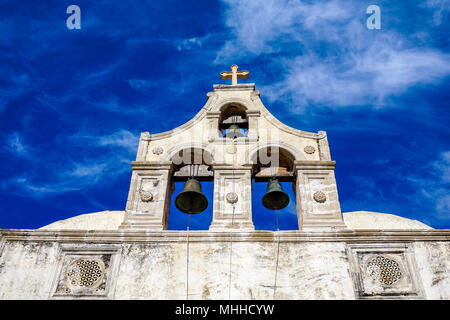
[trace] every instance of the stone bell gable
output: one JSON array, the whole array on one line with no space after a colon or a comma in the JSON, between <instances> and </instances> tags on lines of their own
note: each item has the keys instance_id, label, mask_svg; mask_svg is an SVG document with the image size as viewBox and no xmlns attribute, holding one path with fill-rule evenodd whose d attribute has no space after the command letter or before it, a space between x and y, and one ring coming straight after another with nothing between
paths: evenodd
<instances>
[{"instance_id":1,"label":"stone bell gable","mask_svg":"<svg viewBox=\"0 0 450 320\"><path fill-rule=\"evenodd\" d=\"M209 230L239 229L253 230L251 199L251 190L252 180L265 181L274 176L283 181L293 182L296 208L299 228L303 230L339 229L345 228L340 208L334 172L336 163L331 158L326 132L322 131L315 133L303 131L289 127L274 117L262 103L259 92L253 83L237 84L237 78L248 77L248 71L238 71L238 67L233 65L230 72L221 73L223 79L232 78L232 85L220 84L214 85L212 92L207 93L207 101L201 110L188 122L172 130L154 134L147 132L141 133L136 161L132 162L132 178L126 208L125 218L120 229L133 229L166 230L167 226L170 202L175 181L186 181L190 165L194 164L198 165L198 180L214 181L213 212L213 220Z\"/></svg>"}]
</instances>

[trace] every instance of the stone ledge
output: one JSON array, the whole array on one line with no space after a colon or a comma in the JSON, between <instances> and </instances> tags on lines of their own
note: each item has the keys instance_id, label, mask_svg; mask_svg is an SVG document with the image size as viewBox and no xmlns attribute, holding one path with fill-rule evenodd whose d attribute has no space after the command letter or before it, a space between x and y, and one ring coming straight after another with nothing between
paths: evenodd
<instances>
[{"instance_id":1,"label":"stone ledge","mask_svg":"<svg viewBox=\"0 0 450 320\"><path fill-rule=\"evenodd\" d=\"M298 160L294 161L294 166L295 170L334 170L336 165L336 161L320 160L316 161L304 160Z\"/></svg>"},{"instance_id":2,"label":"stone ledge","mask_svg":"<svg viewBox=\"0 0 450 320\"><path fill-rule=\"evenodd\" d=\"M241 90L248 91L254 91L255 89L255 83L243 83L234 85L220 84L214 84L213 87L214 91L243 91Z\"/></svg>"},{"instance_id":3,"label":"stone ledge","mask_svg":"<svg viewBox=\"0 0 450 320\"><path fill-rule=\"evenodd\" d=\"M172 163L167 161L131 161L131 166L133 170L144 170L148 169L153 170L170 170L172 166Z\"/></svg>"},{"instance_id":4,"label":"stone ledge","mask_svg":"<svg viewBox=\"0 0 450 320\"><path fill-rule=\"evenodd\" d=\"M434 230L343 230L315 232L295 231L281 231L277 232L261 230L251 231L233 231L232 242L272 242L280 240L280 242L369 242L373 243L416 241L450 241L450 229ZM0 229L1 241L30 241L83 242L116 243L139 242L182 242L186 241L187 232L174 230L155 231L147 230L132 231L126 230L110 230L106 231L98 230L38 230L16 229ZM189 235L189 241L196 242L213 242L222 241L226 242L230 240L230 231L190 230Z\"/></svg>"}]
</instances>

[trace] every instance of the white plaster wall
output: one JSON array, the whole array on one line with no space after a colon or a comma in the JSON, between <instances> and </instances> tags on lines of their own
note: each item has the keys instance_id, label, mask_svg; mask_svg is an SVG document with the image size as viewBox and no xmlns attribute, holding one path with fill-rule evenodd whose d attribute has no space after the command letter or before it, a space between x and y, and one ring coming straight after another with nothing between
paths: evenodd
<instances>
[{"instance_id":1,"label":"white plaster wall","mask_svg":"<svg viewBox=\"0 0 450 320\"><path fill-rule=\"evenodd\" d=\"M450 300L450 242L414 242L415 259L417 264L418 272L421 276L422 284L427 299L434 299L432 300L441 299Z\"/></svg>"},{"instance_id":2,"label":"white plaster wall","mask_svg":"<svg viewBox=\"0 0 450 320\"><path fill-rule=\"evenodd\" d=\"M0 300L15 299L19 300L40 299L48 299L55 269L57 265L58 254L58 243L54 242L31 242L14 241L4 243L3 251L0 257Z\"/></svg>"},{"instance_id":3,"label":"white plaster wall","mask_svg":"<svg viewBox=\"0 0 450 320\"><path fill-rule=\"evenodd\" d=\"M279 260L277 279L276 299L355 299L355 295L345 242L329 242L295 241L280 243ZM186 299L186 264L187 244L184 240L175 242L122 242L121 247L121 256L116 282L115 299ZM0 258L0 300L11 299L49 299L59 257L59 243L46 241L31 242L22 240L4 242ZM272 241L237 241L232 244L232 256L231 299L273 299L277 244L277 238ZM189 299L220 299L227 300L229 296L229 277L230 245L229 241L202 241L189 243ZM419 241L413 243L414 258L417 265L417 272L426 299L450 299L449 263L450 245L447 241Z\"/></svg>"}]
</instances>

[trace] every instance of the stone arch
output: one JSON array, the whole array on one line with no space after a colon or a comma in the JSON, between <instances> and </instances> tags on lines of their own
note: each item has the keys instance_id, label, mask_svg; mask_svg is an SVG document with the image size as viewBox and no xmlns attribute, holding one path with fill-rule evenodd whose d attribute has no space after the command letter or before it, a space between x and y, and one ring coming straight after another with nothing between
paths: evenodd
<instances>
[{"instance_id":1,"label":"stone arch","mask_svg":"<svg viewBox=\"0 0 450 320\"><path fill-rule=\"evenodd\" d=\"M280 143L269 143L260 144L254 147L249 150L249 162L252 167L251 181L252 189L251 206L255 213L253 221L256 229L265 230L268 228L280 228L285 231L284 225L294 223L298 220L296 216L285 212L298 211L297 201L298 194L295 189L297 177L295 166L295 160L302 158L301 153L292 146L288 144ZM262 201L270 182L275 177L281 185L282 190L289 196L289 203L287 207L278 210L280 214L277 219L268 224L267 216L268 212L274 212L263 205ZM268 155L269 161L278 156L277 163L266 163L260 158Z\"/></svg>"},{"instance_id":2,"label":"stone arch","mask_svg":"<svg viewBox=\"0 0 450 320\"><path fill-rule=\"evenodd\" d=\"M248 128L248 119L247 112L248 108L243 104L238 102L229 102L224 104L219 108L220 112L218 119L218 129L222 136L225 137L225 134L230 126L231 125L239 126L239 130L237 130L238 136L246 136ZM228 133L226 137L229 137Z\"/></svg>"},{"instance_id":3,"label":"stone arch","mask_svg":"<svg viewBox=\"0 0 450 320\"><path fill-rule=\"evenodd\" d=\"M250 109L248 105L248 101L243 99L233 98L235 99L227 99L223 100L218 106L217 109L220 113L230 105L234 104L239 105L245 109L246 111Z\"/></svg>"},{"instance_id":4,"label":"stone arch","mask_svg":"<svg viewBox=\"0 0 450 320\"><path fill-rule=\"evenodd\" d=\"M285 142L276 142L278 143L270 142L258 144L253 147L248 149L245 160L250 164L256 164L258 154L261 150L269 148L278 148L289 159L293 166L294 161L303 160L307 160L303 153L293 146Z\"/></svg>"},{"instance_id":5,"label":"stone arch","mask_svg":"<svg viewBox=\"0 0 450 320\"><path fill-rule=\"evenodd\" d=\"M211 165L214 160L213 151L206 143L196 142L189 142L177 145L168 150L165 160L171 162L175 165L180 164L176 158L177 155L185 150L192 150L194 156L189 159L195 161L192 164L200 162L206 165ZM198 157L200 154L201 158Z\"/></svg>"},{"instance_id":6,"label":"stone arch","mask_svg":"<svg viewBox=\"0 0 450 320\"><path fill-rule=\"evenodd\" d=\"M213 193L212 195L214 175L212 169L214 158L212 150L204 143L183 143L175 146L168 151L167 158L171 165L171 171L169 174L170 186L167 198L168 207L167 224L167 229L172 230L179 230L180 226L178 225L182 220L185 224L185 214L178 216L180 210L183 212L176 204L176 198L182 192L186 186L187 181L193 178L200 183L200 190L208 200L207 202L208 206L204 209L207 219L212 219Z\"/></svg>"}]
</instances>

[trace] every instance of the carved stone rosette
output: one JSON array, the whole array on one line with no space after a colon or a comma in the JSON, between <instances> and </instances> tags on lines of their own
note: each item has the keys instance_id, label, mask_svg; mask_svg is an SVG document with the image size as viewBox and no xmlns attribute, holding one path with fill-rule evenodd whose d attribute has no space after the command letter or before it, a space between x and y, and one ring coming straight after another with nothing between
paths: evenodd
<instances>
[{"instance_id":1,"label":"carved stone rosette","mask_svg":"<svg viewBox=\"0 0 450 320\"><path fill-rule=\"evenodd\" d=\"M231 204L235 204L238 200L238 196L235 192L231 192L227 194L226 197L227 202Z\"/></svg>"},{"instance_id":2,"label":"carved stone rosette","mask_svg":"<svg viewBox=\"0 0 450 320\"><path fill-rule=\"evenodd\" d=\"M304 148L304 152L308 154L313 154L315 152L315 148L312 146L309 145Z\"/></svg>"},{"instance_id":3,"label":"carved stone rosette","mask_svg":"<svg viewBox=\"0 0 450 320\"><path fill-rule=\"evenodd\" d=\"M313 195L313 198L316 202L321 203L325 202L326 200L326 196L324 192L320 191L316 191Z\"/></svg>"}]
</instances>

